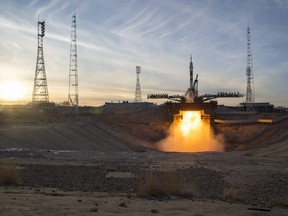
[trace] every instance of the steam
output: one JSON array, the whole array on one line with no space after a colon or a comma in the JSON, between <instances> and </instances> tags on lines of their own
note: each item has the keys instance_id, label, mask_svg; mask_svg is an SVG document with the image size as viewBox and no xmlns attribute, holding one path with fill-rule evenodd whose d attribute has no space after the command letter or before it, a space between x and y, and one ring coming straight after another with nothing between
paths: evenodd
<instances>
[{"instance_id":1,"label":"steam","mask_svg":"<svg viewBox=\"0 0 288 216\"><path fill-rule=\"evenodd\" d=\"M216 137L212 132L210 125L201 120L201 111L187 111L183 112L183 116L179 123L177 124L174 123L169 129L169 136L163 140L158 143L159 150L169 152L192 152L215 151L224 151L223 138L219 136Z\"/></svg>"}]
</instances>

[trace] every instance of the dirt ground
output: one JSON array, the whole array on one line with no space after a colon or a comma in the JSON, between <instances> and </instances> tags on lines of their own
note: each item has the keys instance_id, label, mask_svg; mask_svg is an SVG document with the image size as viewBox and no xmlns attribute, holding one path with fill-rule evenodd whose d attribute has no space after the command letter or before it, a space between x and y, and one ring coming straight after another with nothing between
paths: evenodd
<instances>
[{"instance_id":1,"label":"dirt ground","mask_svg":"<svg viewBox=\"0 0 288 216\"><path fill-rule=\"evenodd\" d=\"M288 168L287 151L288 141L287 137L288 125L287 121L274 125L231 126L219 128L218 132L225 134L229 145L235 145L239 150L228 152L179 153L165 153L157 151L153 147L156 142L165 136L167 125L158 122L154 124L141 124L123 116L121 121L108 121L96 115L71 117L26 113L0 113L0 164L15 164L20 175L20 186L0 186L0 215L8 216L25 215L152 215L192 215L196 216L213 215L249 215L253 216L262 215L287 215L288 201ZM172 185L178 185L190 190L152 196L143 196L140 192L147 183L145 179L149 176L153 176L153 181L163 185L171 179Z\"/></svg>"},{"instance_id":2,"label":"dirt ground","mask_svg":"<svg viewBox=\"0 0 288 216\"><path fill-rule=\"evenodd\" d=\"M9 186L0 188L0 211L5 215L90 215L94 214L105 215L149 215L153 214L166 215L281 215L287 215L288 185L288 161L284 158L273 158L251 157L245 151L225 153L163 153L154 151L138 152L111 152L107 153L95 152L33 151L19 151L1 152L2 162L7 161L16 163L21 174L21 185L15 187ZM141 179L146 172L164 173L172 170L175 175L179 175L187 180L187 184L194 185L195 190L186 196L168 195L153 197L140 197L138 191L141 186Z\"/></svg>"},{"instance_id":3,"label":"dirt ground","mask_svg":"<svg viewBox=\"0 0 288 216\"><path fill-rule=\"evenodd\" d=\"M250 216L275 215L282 216L287 215L287 210L281 209L274 209L270 212L255 210L249 206L219 201L207 200L177 199L163 200L164 201L142 199L132 196L127 197L127 194L112 194L92 192L83 193L77 192L62 192L57 195L53 195L53 189L41 189L46 192L43 193L25 188L14 190L3 190L1 187L1 214L15 216L21 215L25 216L52 215L116 215L184 215L195 216L214 215L229 216L233 215L238 216Z\"/></svg>"}]
</instances>

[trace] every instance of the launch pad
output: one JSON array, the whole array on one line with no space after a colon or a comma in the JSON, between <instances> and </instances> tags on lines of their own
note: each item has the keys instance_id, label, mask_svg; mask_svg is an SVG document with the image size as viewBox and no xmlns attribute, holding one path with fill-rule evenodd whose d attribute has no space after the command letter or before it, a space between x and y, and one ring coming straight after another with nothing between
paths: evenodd
<instances>
[{"instance_id":1,"label":"launch pad","mask_svg":"<svg viewBox=\"0 0 288 216\"><path fill-rule=\"evenodd\" d=\"M198 75L196 75L196 78L193 82L193 67L192 56L190 57L189 74L189 78L190 84L188 89L183 96L177 95L170 96L167 94L148 94L147 99L166 99L170 100L165 103L165 109L167 121L176 123L182 117L182 111L201 111L201 119L210 125L214 125L215 111L217 107L217 102L213 99L220 98L226 98L243 97L244 95L237 92L219 92L216 94L210 94L198 95Z\"/></svg>"}]
</instances>

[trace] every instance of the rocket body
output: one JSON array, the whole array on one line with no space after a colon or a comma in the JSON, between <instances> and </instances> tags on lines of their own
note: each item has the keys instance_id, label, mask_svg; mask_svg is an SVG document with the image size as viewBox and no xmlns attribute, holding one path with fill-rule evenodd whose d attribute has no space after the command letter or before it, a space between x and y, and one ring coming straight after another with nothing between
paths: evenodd
<instances>
[{"instance_id":1,"label":"rocket body","mask_svg":"<svg viewBox=\"0 0 288 216\"><path fill-rule=\"evenodd\" d=\"M190 89L194 89L194 88L193 84L194 86L193 81L193 67L192 56L191 54L190 61L190 65L189 70L190 68Z\"/></svg>"},{"instance_id":2,"label":"rocket body","mask_svg":"<svg viewBox=\"0 0 288 216\"><path fill-rule=\"evenodd\" d=\"M187 92L185 94L185 99L186 103L194 103L195 101L195 96L196 96L194 83L193 82L193 67L192 56L191 54L190 61L189 71L190 73L190 88L188 88Z\"/></svg>"}]
</instances>

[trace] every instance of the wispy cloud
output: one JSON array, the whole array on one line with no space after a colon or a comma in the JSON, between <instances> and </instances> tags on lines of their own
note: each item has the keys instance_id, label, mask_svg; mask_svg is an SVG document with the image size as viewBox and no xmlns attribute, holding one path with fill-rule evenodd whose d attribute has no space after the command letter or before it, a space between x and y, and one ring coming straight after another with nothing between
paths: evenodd
<instances>
[{"instance_id":1,"label":"wispy cloud","mask_svg":"<svg viewBox=\"0 0 288 216\"><path fill-rule=\"evenodd\" d=\"M270 0L273 2L277 5L280 10L282 10L287 11L288 9L288 1L286 0Z\"/></svg>"},{"instance_id":2,"label":"wispy cloud","mask_svg":"<svg viewBox=\"0 0 288 216\"><path fill-rule=\"evenodd\" d=\"M199 74L199 90L203 93L212 93L217 90L228 89L245 92L246 79L245 75L246 55L246 31L248 16L250 20L255 74L256 92L265 92L265 94L257 94L260 100L265 99L266 91L273 95L282 95L270 101L277 104L288 105L284 83L288 81L287 72L286 56L288 48L287 38L288 30L286 22L288 18L286 1L276 0L239 1L221 0L212 1L208 0L195 1L177 0L125 0L121 1L115 0L85 0L81 1L73 0L53 0L49 1L36 0L32 1L0 1L0 78L6 77L2 71L14 71L15 77L19 73L32 87L37 52L37 22L38 18L46 20L46 34L44 38L44 52L48 83L48 87L52 87L50 97L54 100L67 100L67 80L69 65L69 47L71 32L71 17L75 10L77 17L77 33L80 97L90 102L96 99L103 100L111 97L129 100L133 100L136 76L135 65L142 65L141 83L142 93L160 93L166 91L171 94L184 92L188 86L188 75L189 55L193 54L195 74ZM274 86L278 84L277 89L268 84L274 72L277 77L272 82Z\"/></svg>"}]
</instances>

